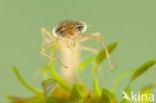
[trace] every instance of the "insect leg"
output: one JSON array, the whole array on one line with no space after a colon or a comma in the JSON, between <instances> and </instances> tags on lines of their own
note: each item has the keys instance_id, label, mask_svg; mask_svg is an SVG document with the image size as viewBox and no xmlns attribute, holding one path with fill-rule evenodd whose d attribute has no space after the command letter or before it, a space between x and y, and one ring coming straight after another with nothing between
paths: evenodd
<instances>
[{"instance_id":1,"label":"insect leg","mask_svg":"<svg viewBox=\"0 0 156 103\"><path fill-rule=\"evenodd\" d=\"M56 39L46 28L41 28L41 32L44 39L48 41L50 40L45 36L46 33L48 37L53 40L57 40Z\"/></svg>"},{"instance_id":2,"label":"insect leg","mask_svg":"<svg viewBox=\"0 0 156 103\"><path fill-rule=\"evenodd\" d=\"M60 60L46 53L45 50L49 48L55 44L57 44L57 41L53 42L52 42L42 48L41 49L40 51L42 55L44 55L51 59L55 60L57 62L65 68L67 68L67 66L63 64Z\"/></svg>"},{"instance_id":3,"label":"insect leg","mask_svg":"<svg viewBox=\"0 0 156 103\"><path fill-rule=\"evenodd\" d=\"M86 35L82 36L82 41L89 39L92 39L100 41L104 47L106 55L106 56L111 67L111 70L114 70L114 66L116 66L116 64L114 64L110 57L108 50L106 46L106 44L103 38L100 33L94 33L90 35Z\"/></svg>"},{"instance_id":4,"label":"insect leg","mask_svg":"<svg viewBox=\"0 0 156 103\"><path fill-rule=\"evenodd\" d=\"M86 46L80 46L80 49L85 50L92 52L96 54L98 53L98 50L94 48Z\"/></svg>"}]
</instances>

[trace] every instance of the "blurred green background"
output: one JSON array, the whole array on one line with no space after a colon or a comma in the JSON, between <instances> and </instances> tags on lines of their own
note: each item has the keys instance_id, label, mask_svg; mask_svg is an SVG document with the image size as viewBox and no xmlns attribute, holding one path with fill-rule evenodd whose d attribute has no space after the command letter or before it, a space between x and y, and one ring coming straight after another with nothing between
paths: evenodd
<instances>
[{"instance_id":1,"label":"blurred green background","mask_svg":"<svg viewBox=\"0 0 156 103\"><path fill-rule=\"evenodd\" d=\"M146 61L150 59L156 59L156 0L0 0L0 101L6 101L4 96L8 94L20 96L32 96L33 94L28 91L20 84L13 73L10 68L10 64L14 64L18 69L20 73L27 82L31 85L36 88L41 88L40 83L42 76L34 76L39 70L41 62L40 61L40 50L42 43L42 37L40 31L40 27L45 27L51 31L53 27L57 25L61 20L71 19L77 21L85 21L89 25L88 29L86 33L88 34L94 32L101 32L107 43L108 44L115 41L119 41L119 45L115 51L111 55L114 62L118 65L117 69L113 72L111 72L107 61L103 65L103 87L110 89L112 85L114 78L119 74L128 69L135 68L142 64ZM146 84L156 82L156 65L134 82L132 86L132 90L138 92L140 88ZM83 79L83 82L87 85L90 90L92 89L92 78L90 71L90 66L88 66L81 75ZM128 77L121 81L117 89L117 97L119 100L121 95L124 88L128 82L129 78ZM90 41L83 43L83 45L87 45L101 49L102 45L97 42L88 40ZM86 52L82 52L82 59L94 54ZM57 68L58 73L61 68ZM156 90L152 92L156 94Z\"/></svg>"}]
</instances>

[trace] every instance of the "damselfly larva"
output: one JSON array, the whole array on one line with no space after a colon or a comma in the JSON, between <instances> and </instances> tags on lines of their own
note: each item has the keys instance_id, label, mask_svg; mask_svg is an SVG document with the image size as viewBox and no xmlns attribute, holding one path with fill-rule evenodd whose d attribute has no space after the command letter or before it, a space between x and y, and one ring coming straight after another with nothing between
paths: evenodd
<instances>
[{"instance_id":1,"label":"damselfly larva","mask_svg":"<svg viewBox=\"0 0 156 103\"><path fill-rule=\"evenodd\" d=\"M53 28L52 33L51 33L47 30L44 28L41 29L42 35L45 40L48 43L42 48L41 48L40 52L44 55L54 60L59 63L62 67L62 70L61 70L63 78L69 81L72 79L75 73L78 64L80 53L79 55L79 51L83 49L84 50L90 51L94 53L98 53L97 49L91 48L92 47L82 46L81 47L80 42L82 42L88 39L92 39L100 41L104 47L104 48L106 52L106 56L110 64L112 70L114 68L113 65L112 61L109 55L104 39L103 39L101 34L97 32L89 35L82 35L82 33L84 33L86 31L87 27L86 23L81 21L80 22L76 22L69 20L65 20L67 21L61 21L59 25ZM54 45L61 51L61 60L58 59L51 55L46 53L45 50L49 48ZM49 38L46 37L48 36Z\"/></svg>"}]
</instances>

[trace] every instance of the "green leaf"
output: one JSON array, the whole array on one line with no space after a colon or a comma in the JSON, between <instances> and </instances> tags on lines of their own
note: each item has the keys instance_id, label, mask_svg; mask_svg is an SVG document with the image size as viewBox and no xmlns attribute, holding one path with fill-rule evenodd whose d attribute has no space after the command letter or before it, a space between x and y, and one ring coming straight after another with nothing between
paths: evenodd
<instances>
[{"instance_id":1,"label":"green leaf","mask_svg":"<svg viewBox=\"0 0 156 103\"><path fill-rule=\"evenodd\" d=\"M58 75L53 66L53 60L50 60L50 68L51 74L54 80L55 79L56 80L58 84L64 88L64 89L69 90L71 89L70 85L67 83L69 82L67 82L62 78ZM53 55L55 50L55 46L57 45L53 46L52 45L51 51L52 56Z\"/></svg>"},{"instance_id":2,"label":"green leaf","mask_svg":"<svg viewBox=\"0 0 156 103\"><path fill-rule=\"evenodd\" d=\"M95 76L98 68L99 66L105 58L106 56L105 50L103 49L100 51L99 52L96 56L95 58L95 62L92 63L92 75ZM115 43L111 43L111 44L107 46L108 52L110 53L115 49L118 44L117 42L113 42Z\"/></svg>"},{"instance_id":3,"label":"green leaf","mask_svg":"<svg viewBox=\"0 0 156 103\"><path fill-rule=\"evenodd\" d=\"M146 62L138 68L136 70L132 76L130 80L130 82L132 82L138 77L146 71L155 64L156 64L156 60L150 60Z\"/></svg>"},{"instance_id":4,"label":"green leaf","mask_svg":"<svg viewBox=\"0 0 156 103\"><path fill-rule=\"evenodd\" d=\"M74 83L72 90L72 96L75 96L77 99L81 100L81 98L82 98L77 85L75 84Z\"/></svg>"},{"instance_id":5,"label":"green leaf","mask_svg":"<svg viewBox=\"0 0 156 103\"><path fill-rule=\"evenodd\" d=\"M91 69L93 77L97 76L96 75L97 69L96 68L96 64L97 63L93 62L92 63Z\"/></svg>"},{"instance_id":6,"label":"green leaf","mask_svg":"<svg viewBox=\"0 0 156 103\"><path fill-rule=\"evenodd\" d=\"M99 52L96 56L96 66L98 69L98 67L106 57L105 49L103 49L100 51ZM118 43L116 42L109 44L107 47L109 53L110 53L117 47Z\"/></svg>"},{"instance_id":7,"label":"green leaf","mask_svg":"<svg viewBox=\"0 0 156 103\"><path fill-rule=\"evenodd\" d=\"M96 78L94 76L93 85L93 90L94 92L97 96L101 96L101 91L99 87L99 84Z\"/></svg>"},{"instance_id":8,"label":"green leaf","mask_svg":"<svg viewBox=\"0 0 156 103\"><path fill-rule=\"evenodd\" d=\"M102 89L102 94L101 98L102 102L100 103L116 103L116 101L115 97L111 91L104 89Z\"/></svg>"},{"instance_id":9,"label":"green leaf","mask_svg":"<svg viewBox=\"0 0 156 103\"><path fill-rule=\"evenodd\" d=\"M74 84L72 88L71 95L70 99L69 99L68 103L81 103L82 101L82 97L79 90L79 86L76 84Z\"/></svg>"},{"instance_id":10,"label":"green leaf","mask_svg":"<svg viewBox=\"0 0 156 103\"><path fill-rule=\"evenodd\" d=\"M44 91L45 96L48 100L48 97L52 94L53 90L56 85L56 81L53 79L47 79L43 81L42 81L41 85L42 83L42 87Z\"/></svg>"},{"instance_id":11,"label":"green leaf","mask_svg":"<svg viewBox=\"0 0 156 103\"><path fill-rule=\"evenodd\" d=\"M129 100L130 99L130 85L128 84L123 92L123 94L122 94L122 101L120 103L130 103L130 100ZM126 96L127 98L125 98ZM129 98L129 99L128 99Z\"/></svg>"},{"instance_id":12,"label":"green leaf","mask_svg":"<svg viewBox=\"0 0 156 103\"><path fill-rule=\"evenodd\" d=\"M7 98L11 101L8 103L46 103L44 95L35 95L37 96L30 97L24 98L26 97L21 97L11 96L7 96Z\"/></svg>"},{"instance_id":13,"label":"green leaf","mask_svg":"<svg viewBox=\"0 0 156 103\"><path fill-rule=\"evenodd\" d=\"M47 79L48 77L48 66L46 64L43 69L43 75L44 79Z\"/></svg>"},{"instance_id":14,"label":"green leaf","mask_svg":"<svg viewBox=\"0 0 156 103\"><path fill-rule=\"evenodd\" d=\"M73 84L76 85L77 88L81 95L81 97L86 97L88 94L88 92L85 86L86 85L80 84Z\"/></svg>"},{"instance_id":15,"label":"green leaf","mask_svg":"<svg viewBox=\"0 0 156 103\"><path fill-rule=\"evenodd\" d=\"M51 73L53 77L53 79L55 79L58 83L58 84L64 88L64 89L69 90L71 89L70 85L67 83L69 82L67 82L57 74L53 67L53 61L51 59L50 63L50 67Z\"/></svg>"},{"instance_id":16,"label":"green leaf","mask_svg":"<svg viewBox=\"0 0 156 103\"><path fill-rule=\"evenodd\" d=\"M48 103L67 103L67 99L68 100L70 96L70 91L72 90L68 90L68 91L61 87L62 86L57 85L54 89L52 93L51 93L46 101Z\"/></svg>"},{"instance_id":17,"label":"green leaf","mask_svg":"<svg viewBox=\"0 0 156 103\"><path fill-rule=\"evenodd\" d=\"M133 103L150 103L149 99L150 97L150 93L152 90L152 89L156 88L156 84L148 84L150 85L145 85L147 86L143 87L140 93L140 95L145 95L146 93L146 96L143 96L143 101L141 97L141 101L136 101ZM147 95L147 99L146 97Z\"/></svg>"},{"instance_id":18,"label":"green leaf","mask_svg":"<svg viewBox=\"0 0 156 103\"><path fill-rule=\"evenodd\" d=\"M131 70L128 70L122 73L118 76L115 78L114 83L112 89L113 94L116 90L116 88L119 82L125 77L132 74L132 72L133 74L135 70L133 69L129 69Z\"/></svg>"},{"instance_id":19,"label":"green leaf","mask_svg":"<svg viewBox=\"0 0 156 103\"><path fill-rule=\"evenodd\" d=\"M102 92L101 103L110 103L110 100L108 96L106 96L108 95Z\"/></svg>"},{"instance_id":20,"label":"green leaf","mask_svg":"<svg viewBox=\"0 0 156 103\"><path fill-rule=\"evenodd\" d=\"M150 60L146 62L142 65L136 69L131 77L131 78L125 90L125 92L129 97L130 90L129 89L132 82L146 71L155 64L156 64L156 60ZM124 99L120 102L123 103L129 103L131 102L127 99Z\"/></svg>"},{"instance_id":21,"label":"green leaf","mask_svg":"<svg viewBox=\"0 0 156 103\"><path fill-rule=\"evenodd\" d=\"M16 66L11 65L11 67L16 76L22 85L28 89L30 91L36 94L42 94L44 93L40 90L37 90L33 88L24 81L15 67Z\"/></svg>"},{"instance_id":22,"label":"green leaf","mask_svg":"<svg viewBox=\"0 0 156 103\"><path fill-rule=\"evenodd\" d=\"M156 84L149 84L145 86L144 86L141 91L151 90L155 88L156 88Z\"/></svg>"},{"instance_id":23,"label":"green leaf","mask_svg":"<svg viewBox=\"0 0 156 103\"><path fill-rule=\"evenodd\" d=\"M95 59L95 57L90 57L86 59L81 62L78 66L77 70L78 72L82 71L85 66L89 63Z\"/></svg>"}]
</instances>

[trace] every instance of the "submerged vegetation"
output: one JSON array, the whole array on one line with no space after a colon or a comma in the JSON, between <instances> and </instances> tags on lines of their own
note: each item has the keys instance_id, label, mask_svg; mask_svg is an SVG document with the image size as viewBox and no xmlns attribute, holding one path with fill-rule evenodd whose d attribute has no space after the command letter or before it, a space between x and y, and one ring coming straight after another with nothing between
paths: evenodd
<instances>
[{"instance_id":1,"label":"submerged vegetation","mask_svg":"<svg viewBox=\"0 0 156 103\"><path fill-rule=\"evenodd\" d=\"M106 57L104 48L95 55L92 55L92 56L82 61L77 68L77 78L79 78L79 74L84 70L86 65L88 64L92 65L91 72L92 70L93 82L93 91L88 90L86 86L81 82L80 81L82 80L75 81L72 85L70 84L59 75L55 70L53 66L53 62L52 60L43 67L43 73L44 79L41 83L43 89L42 90L38 90L33 88L24 81L19 73L16 68L12 64L12 69L16 76L23 86L25 86L30 92L34 93L34 96L29 98L17 96L7 96L11 103L130 103L130 100L126 99L117 100L115 94L116 88L121 79L122 79L128 75L132 76L131 77L124 91L129 97L130 93L130 89L132 82L133 82L141 75L149 69L155 64L156 64L156 60L150 60L146 62L140 66L135 68L136 69L132 69L125 71L118 76L115 80L111 90L108 90L103 87L102 90L99 86L99 82L96 75L99 68L99 67ZM155 84L151 84L144 87L140 93L140 94L144 94L146 93L148 97L150 93L150 92L154 87L155 89ZM114 42L107 46L109 53L110 53L117 47L118 43ZM141 102L134 101L134 103L149 103L149 101L145 101ZM51 76L47 75L51 73ZM144 91L149 91L147 92Z\"/></svg>"}]
</instances>

